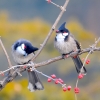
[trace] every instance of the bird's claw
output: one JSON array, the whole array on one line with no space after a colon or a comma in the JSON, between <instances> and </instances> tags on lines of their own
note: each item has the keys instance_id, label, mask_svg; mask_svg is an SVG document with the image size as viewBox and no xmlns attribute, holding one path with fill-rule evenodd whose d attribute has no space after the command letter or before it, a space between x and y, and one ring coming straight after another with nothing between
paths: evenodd
<instances>
[{"instance_id":1,"label":"bird's claw","mask_svg":"<svg viewBox=\"0 0 100 100\"><path fill-rule=\"evenodd\" d=\"M68 55L67 54L63 54L62 57L64 59L68 58Z\"/></svg>"}]
</instances>

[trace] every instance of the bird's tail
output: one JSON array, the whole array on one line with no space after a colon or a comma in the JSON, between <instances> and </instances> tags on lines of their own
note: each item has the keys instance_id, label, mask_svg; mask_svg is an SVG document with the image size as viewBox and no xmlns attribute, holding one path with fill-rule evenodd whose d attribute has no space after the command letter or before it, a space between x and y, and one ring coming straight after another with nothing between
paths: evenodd
<instances>
[{"instance_id":1,"label":"bird's tail","mask_svg":"<svg viewBox=\"0 0 100 100\"><path fill-rule=\"evenodd\" d=\"M43 90L44 88L43 84L42 83L39 78L38 73L35 71L31 71L29 72L28 70L28 74L29 80L28 89L32 92L36 90Z\"/></svg>"},{"instance_id":2,"label":"bird's tail","mask_svg":"<svg viewBox=\"0 0 100 100\"><path fill-rule=\"evenodd\" d=\"M80 72L85 75L86 75L87 72L85 67L83 67L82 71L81 69L83 65L83 64L79 56L72 57L73 60L77 71L77 73L81 73Z\"/></svg>"}]
</instances>

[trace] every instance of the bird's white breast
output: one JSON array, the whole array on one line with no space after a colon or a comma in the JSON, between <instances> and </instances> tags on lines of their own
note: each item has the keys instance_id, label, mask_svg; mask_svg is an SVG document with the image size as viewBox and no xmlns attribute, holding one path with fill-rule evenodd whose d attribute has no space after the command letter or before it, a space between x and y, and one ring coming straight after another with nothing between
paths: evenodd
<instances>
[{"instance_id":1,"label":"bird's white breast","mask_svg":"<svg viewBox=\"0 0 100 100\"><path fill-rule=\"evenodd\" d=\"M59 42L63 42L65 37L64 35L60 34L59 33L56 37L57 41Z\"/></svg>"},{"instance_id":2,"label":"bird's white breast","mask_svg":"<svg viewBox=\"0 0 100 100\"><path fill-rule=\"evenodd\" d=\"M70 36L69 35L68 41L64 41L64 39L65 37L61 35L63 34L60 34L56 36L57 41L54 42L54 45L57 50L62 54L66 54L72 52L70 51L74 51L78 49L77 48L75 40Z\"/></svg>"},{"instance_id":3,"label":"bird's white breast","mask_svg":"<svg viewBox=\"0 0 100 100\"><path fill-rule=\"evenodd\" d=\"M18 55L18 53L14 51L12 51L12 53L14 60L17 64L22 64L26 63L32 59L34 55L33 53L30 54L26 56Z\"/></svg>"}]
</instances>

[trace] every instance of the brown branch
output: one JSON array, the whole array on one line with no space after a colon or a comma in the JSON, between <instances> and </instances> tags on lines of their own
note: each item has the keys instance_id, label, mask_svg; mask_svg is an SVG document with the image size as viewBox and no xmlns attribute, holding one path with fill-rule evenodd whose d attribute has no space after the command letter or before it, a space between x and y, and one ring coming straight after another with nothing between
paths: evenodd
<instances>
[{"instance_id":1,"label":"brown branch","mask_svg":"<svg viewBox=\"0 0 100 100\"><path fill-rule=\"evenodd\" d=\"M17 70L14 70L12 75L9 75L3 79L0 83L0 90L2 90L5 86L7 84L12 81L14 80L12 79L14 79L18 76L18 72L21 73L25 71L26 71L24 67L23 69L23 66L25 66L29 67L30 65L31 64L28 64L24 65L15 65L17 66L21 66L21 67L16 69ZM52 58L48 60L40 62L41 63L35 63L34 66L36 68L47 65L52 63L63 59L62 56L57 56L59 57ZM93 51L100 51L100 47L96 48L93 48L93 50L90 46L90 48L83 49L79 54L78 51L72 53L68 55L68 57L66 59L70 57L78 54L78 55L82 55L81 54L90 52L91 48ZM32 64L32 66L33 66L33 65ZM12 65L12 67L13 67L13 66ZM16 66L14 66L14 67L15 67Z\"/></svg>"},{"instance_id":2,"label":"brown branch","mask_svg":"<svg viewBox=\"0 0 100 100\"><path fill-rule=\"evenodd\" d=\"M44 47L49 39L51 35L55 29L57 25L63 14L64 13L69 1L70 0L66 0L66 2L64 4L62 8L63 8L58 17L54 23L54 24L50 30L46 38L42 44L40 48L36 54L33 58L32 61L36 59L36 58L41 52Z\"/></svg>"},{"instance_id":3,"label":"brown branch","mask_svg":"<svg viewBox=\"0 0 100 100\"><path fill-rule=\"evenodd\" d=\"M8 68L11 68L12 66L10 59L4 46L1 40L1 35L0 37L0 43L3 50L6 56L9 66ZM12 70L9 72L12 73Z\"/></svg>"},{"instance_id":4,"label":"brown branch","mask_svg":"<svg viewBox=\"0 0 100 100\"><path fill-rule=\"evenodd\" d=\"M63 59L62 56L58 56L60 57L56 57L42 62L38 63L34 65L35 68L47 65L52 63Z\"/></svg>"},{"instance_id":5,"label":"brown branch","mask_svg":"<svg viewBox=\"0 0 100 100\"><path fill-rule=\"evenodd\" d=\"M12 65L10 59L4 46L1 40L1 36L0 38L0 43L3 50L5 54L9 64L9 68L13 66Z\"/></svg>"},{"instance_id":6,"label":"brown branch","mask_svg":"<svg viewBox=\"0 0 100 100\"><path fill-rule=\"evenodd\" d=\"M20 67L21 68L16 68L18 69L14 70L12 74L8 74L8 76L7 76L1 81L0 82L0 91L10 82L14 80L17 76L19 76L18 72L21 73L24 71L25 71L25 69Z\"/></svg>"},{"instance_id":7,"label":"brown branch","mask_svg":"<svg viewBox=\"0 0 100 100\"><path fill-rule=\"evenodd\" d=\"M63 59L63 57L61 56L60 56L53 58L39 63L38 63L34 65L35 67L36 68L47 65L54 62L58 61ZM66 59L73 56L78 54L79 55L84 54L82 53L87 53L91 50L91 46L90 48L87 48L83 50L79 53L78 52L78 51L72 53L68 55L67 54L67 58L64 58ZM98 48L94 48L93 51L100 51L100 47Z\"/></svg>"}]
</instances>

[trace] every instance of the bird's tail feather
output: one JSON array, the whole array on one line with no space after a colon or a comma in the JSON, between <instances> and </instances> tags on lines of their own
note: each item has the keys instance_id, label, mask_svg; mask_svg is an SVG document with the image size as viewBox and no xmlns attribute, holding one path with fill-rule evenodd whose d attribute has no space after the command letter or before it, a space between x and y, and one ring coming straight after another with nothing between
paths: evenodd
<instances>
[{"instance_id":1,"label":"bird's tail feather","mask_svg":"<svg viewBox=\"0 0 100 100\"><path fill-rule=\"evenodd\" d=\"M43 90L44 88L43 84L42 83L39 78L38 73L34 71L30 71L30 73L28 70L28 76L29 80L28 89L32 92L36 90Z\"/></svg>"},{"instance_id":2,"label":"bird's tail feather","mask_svg":"<svg viewBox=\"0 0 100 100\"><path fill-rule=\"evenodd\" d=\"M79 73L81 72L81 67L82 69L83 64L79 56L72 57L73 60L78 74ZM82 72L82 74L86 75L87 72L85 67L83 67Z\"/></svg>"}]
</instances>

